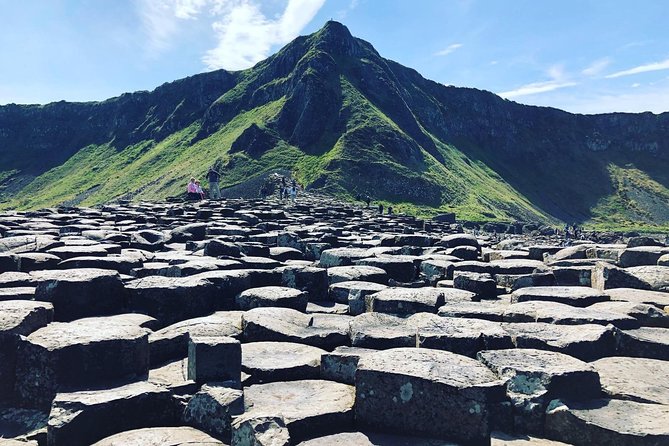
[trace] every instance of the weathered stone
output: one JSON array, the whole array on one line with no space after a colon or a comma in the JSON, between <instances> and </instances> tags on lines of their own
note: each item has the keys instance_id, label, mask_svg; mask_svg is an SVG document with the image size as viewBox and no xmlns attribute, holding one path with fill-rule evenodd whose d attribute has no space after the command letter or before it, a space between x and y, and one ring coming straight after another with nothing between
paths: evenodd
<instances>
[{"instance_id":1,"label":"weathered stone","mask_svg":"<svg viewBox=\"0 0 669 446\"><path fill-rule=\"evenodd\" d=\"M288 287L293 288L307 292L309 300L313 302L327 300L328 294L328 273L326 269L313 267L289 266L278 269L281 273L281 285Z\"/></svg>"},{"instance_id":2,"label":"weathered stone","mask_svg":"<svg viewBox=\"0 0 669 446\"><path fill-rule=\"evenodd\" d=\"M12 400L13 396L16 370L15 369L16 363L17 345L20 336L26 336L36 330L45 326L53 320L53 307L50 303L26 301L0 301L0 401Z\"/></svg>"},{"instance_id":3,"label":"weathered stone","mask_svg":"<svg viewBox=\"0 0 669 446\"><path fill-rule=\"evenodd\" d=\"M142 262L135 257L113 256L102 257L86 256L81 257L76 257L61 261L58 265L59 268L64 269L83 269L87 268L109 270L117 271L122 274L130 274L133 269L142 267Z\"/></svg>"},{"instance_id":4,"label":"weathered stone","mask_svg":"<svg viewBox=\"0 0 669 446\"><path fill-rule=\"evenodd\" d=\"M187 358L165 363L158 367L150 369L147 381L160 386L166 388L175 395L191 395L198 391L198 387L195 381L188 379L188 365Z\"/></svg>"},{"instance_id":5,"label":"weathered stone","mask_svg":"<svg viewBox=\"0 0 669 446\"><path fill-rule=\"evenodd\" d=\"M665 423L669 416L669 406L654 404L646 404L629 401L600 399L586 402L571 402L556 400L551 403L546 414L546 433L548 437L578 446L597 444L616 446L623 445L654 446L669 443L669 426Z\"/></svg>"},{"instance_id":6,"label":"weathered stone","mask_svg":"<svg viewBox=\"0 0 669 446\"><path fill-rule=\"evenodd\" d=\"M579 307L586 307L593 304L610 300L608 295L592 288L584 287L527 287L512 292L512 302L541 301L556 302Z\"/></svg>"},{"instance_id":7,"label":"weathered stone","mask_svg":"<svg viewBox=\"0 0 669 446\"><path fill-rule=\"evenodd\" d=\"M40 444L45 444L47 440L48 407L46 412L31 409L4 407L0 409L0 445L3 438L11 438L19 439L22 441L28 441L28 444L21 442L19 446L27 446L34 440L35 445Z\"/></svg>"},{"instance_id":8,"label":"weathered stone","mask_svg":"<svg viewBox=\"0 0 669 446\"><path fill-rule=\"evenodd\" d=\"M454 443L441 440L430 439L378 433L346 432L335 434L317 438L299 443L299 446L455 446Z\"/></svg>"},{"instance_id":9,"label":"weathered stone","mask_svg":"<svg viewBox=\"0 0 669 446\"><path fill-rule=\"evenodd\" d=\"M567 398L577 400L587 400L600 396L600 382L598 374L592 366L570 356L554 352L531 349L511 349L507 350L483 351L478 353L477 358L494 372L497 376L506 380L507 394L514 407L514 427L516 431L539 433L543 432L544 416L549 401L558 398Z\"/></svg>"},{"instance_id":10,"label":"weathered stone","mask_svg":"<svg viewBox=\"0 0 669 446\"><path fill-rule=\"evenodd\" d=\"M640 303L653 305L659 308L663 308L669 305L669 293L655 291L626 288L614 288L612 289L607 289L606 292L610 297L612 301L624 301L636 303Z\"/></svg>"},{"instance_id":11,"label":"weathered stone","mask_svg":"<svg viewBox=\"0 0 669 446\"><path fill-rule=\"evenodd\" d=\"M376 350L364 348L343 346L337 348L331 352L324 352L321 357L321 369L320 374L323 379L354 385L355 381L355 374L360 357L364 355L376 352Z\"/></svg>"},{"instance_id":12,"label":"weathered stone","mask_svg":"<svg viewBox=\"0 0 669 446\"><path fill-rule=\"evenodd\" d=\"M349 344L348 330L339 327L323 326L317 326L314 322L314 315L307 315L292 309L282 308L255 308L243 314L243 335L246 342L269 341L296 342L329 350L341 345Z\"/></svg>"},{"instance_id":13,"label":"weathered stone","mask_svg":"<svg viewBox=\"0 0 669 446\"><path fill-rule=\"evenodd\" d=\"M451 234L443 237L436 245L443 246L449 248L460 246L470 246L481 249L478 240L473 236L469 234Z\"/></svg>"},{"instance_id":14,"label":"weathered stone","mask_svg":"<svg viewBox=\"0 0 669 446\"><path fill-rule=\"evenodd\" d=\"M148 251L156 251L162 249L166 243L169 243L170 239L169 235L161 231L147 229L134 232L130 235L130 245L131 247Z\"/></svg>"},{"instance_id":15,"label":"weathered stone","mask_svg":"<svg viewBox=\"0 0 669 446\"><path fill-rule=\"evenodd\" d=\"M245 384L251 384L281 381L291 381L305 379L319 379L320 373L321 355L326 354L325 350L311 346L287 342L250 342L242 345L242 371L250 375Z\"/></svg>"},{"instance_id":16,"label":"weathered stone","mask_svg":"<svg viewBox=\"0 0 669 446\"><path fill-rule=\"evenodd\" d=\"M35 287L13 287L11 288L0 288L0 302L10 300L34 300L35 292Z\"/></svg>"},{"instance_id":17,"label":"weathered stone","mask_svg":"<svg viewBox=\"0 0 669 446\"><path fill-rule=\"evenodd\" d=\"M471 301L475 297L474 293L468 291L444 288L434 288L430 287L418 288L401 288L391 287L370 295L366 297L366 308L368 312L377 312L395 314L412 314L420 312L429 312L436 313L439 308L447 301Z\"/></svg>"},{"instance_id":18,"label":"weathered stone","mask_svg":"<svg viewBox=\"0 0 669 446\"><path fill-rule=\"evenodd\" d=\"M220 256L235 257L240 257L241 254L239 246L233 243L223 240L217 239L213 239L206 242L204 249L204 255L209 256L216 257Z\"/></svg>"},{"instance_id":19,"label":"weathered stone","mask_svg":"<svg viewBox=\"0 0 669 446\"><path fill-rule=\"evenodd\" d=\"M241 382L241 365L242 355L240 342L234 338L222 336L190 336L188 348L188 378L198 383L231 381L237 383Z\"/></svg>"},{"instance_id":20,"label":"weathered stone","mask_svg":"<svg viewBox=\"0 0 669 446\"><path fill-rule=\"evenodd\" d=\"M339 266L347 266L352 265L354 261L368 257L367 249L357 248L335 248L322 251L319 262L319 266L327 268Z\"/></svg>"},{"instance_id":21,"label":"weathered stone","mask_svg":"<svg viewBox=\"0 0 669 446\"><path fill-rule=\"evenodd\" d=\"M150 334L149 339L151 366L173 359L184 358L188 353L188 342L189 336L220 336L239 337L242 332L242 312L237 311L215 312L208 316L181 321Z\"/></svg>"},{"instance_id":22,"label":"weathered stone","mask_svg":"<svg viewBox=\"0 0 669 446\"><path fill-rule=\"evenodd\" d=\"M445 317L460 318L473 318L499 322L503 321L503 316L508 305L504 303L497 301L484 300L479 302L455 301L447 302L439 308L438 315Z\"/></svg>"},{"instance_id":23,"label":"weathered stone","mask_svg":"<svg viewBox=\"0 0 669 446\"><path fill-rule=\"evenodd\" d=\"M156 427L127 431L106 438L93 444L92 446L163 446L167 445L172 446L224 446L224 443L214 438L203 432L191 427Z\"/></svg>"},{"instance_id":24,"label":"weathered stone","mask_svg":"<svg viewBox=\"0 0 669 446\"><path fill-rule=\"evenodd\" d=\"M556 325L544 323L529 323L503 323L502 326L512 337L514 344L517 348L528 348L555 351L569 355L585 361L597 359L614 354L616 346L613 327L590 324L576 325Z\"/></svg>"},{"instance_id":25,"label":"weathered stone","mask_svg":"<svg viewBox=\"0 0 669 446\"><path fill-rule=\"evenodd\" d=\"M617 351L622 356L641 357L658 359L663 360L669 360L669 328L647 327L642 327L637 329L627 330L620 330L616 333L618 340L618 346Z\"/></svg>"},{"instance_id":26,"label":"weathered stone","mask_svg":"<svg viewBox=\"0 0 669 446\"><path fill-rule=\"evenodd\" d=\"M626 248L620 255L618 262L619 266L626 268L645 265L656 265L659 259L662 255L669 254L669 248L645 246Z\"/></svg>"},{"instance_id":27,"label":"weathered stone","mask_svg":"<svg viewBox=\"0 0 669 446\"><path fill-rule=\"evenodd\" d=\"M328 268L327 272L329 284L331 284L348 281L363 281L374 282L382 284L388 284L388 277L386 272L382 269L377 267L360 265L353 265L351 266L340 266Z\"/></svg>"},{"instance_id":28,"label":"weathered stone","mask_svg":"<svg viewBox=\"0 0 669 446\"><path fill-rule=\"evenodd\" d=\"M280 413L289 431L291 440L296 442L306 439L329 433L350 429L353 424L353 406L355 395L355 387L344 384L318 380L304 380L300 381L282 382L252 385L244 390L244 404L246 408L245 417L274 416Z\"/></svg>"},{"instance_id":29,"label":"weathered stone","mask_svg":"<svg viewBox=\"0 0 669 446\"><path fill-rule=\"evenodd\" d=\"M669 328L669 313L654 306L647 304L623 301L613 301L594 304L586 309L591 310L601 311L609 313L618 313L636 319L641 326L648 326ZM616 324L620 328L627 328Z\"/></svg>"},{"instance_id":30,"label":"weathered stone","mask_svg":"<svg viewBox=\"0 0 669 446\"><path fill-rule=\"evenodd\" d=\"M231 435L231 427L234 416L240 415L244 412L243 396L243 392L239 390L212 384L205 384L189 401L183 413L183 421L190 426L201 430L211 435L216 438L227 441Z\"/></svg>"},{"instance_id":31,"label":"weathered stone","mask_svg":"<svg viewBox=\"0 0 669 446\"><path fill-rule=\"evenodd\" d=\"M262 416L248 415L244 414L236 418L232 425L232 433L231 446L291 446L290 435L283 418L280 416Z\"/></svg>"},{"instance_id":32,"label":"weathered stone","mask_svg":"<svg viewBox=\"0 0 669 446\"><path fill-rule=\"evenodd\" d=\"M50 446L86 446L113 434L136 428L162 426L176 423L179 418L178 406L171 396L168 390L157 385L146 382L138 382L124 386L110 389L57 394L52 405L48 425L48 442Z\"/></svg>"},{"instance_id":33,"label":"weathered stone","mask_svg":"<svg viewBox=\"0 0 669 446\"><path fill-rule=\"evenodd\" d=\"M446 439L466 443L488 443L496 406L504 400L504 384L493 373L476 360L448 352L426 349L402 349L394 349L363 356L359 361L356 376L356 420L360 426L386 432L409 433Z\"/></svg>"},{"instance_id":34,"label":"weathered stone","mask_svg":"<svg viewBox=\"0 0 669 446\"><path fill-rule=\"evenodd\" d=\"M174 278L154 276L144 278L131 281L125 286L128 291L128 305L131 310L147 314L160 321L161 326L167 326L183 320L206 315L213 312L216 307L216 302L218 291L214 284L207 280L194 277L182 278Z\"/></svg>"},{"instance_id":35,"label":"weathered stone","mask_svg":"<svg viewBox=\"0 0 669 446\"><path fill-rule=\"evenodd\" d=\"M357 265L363 265L377 267L383 269L388 275L388 277L400 282L410 282L416 277L416 266L414 262L414 258L409 256L398 256L380 255L382 256L372 257L357 260L353 263Z\"/></svg>"},{"instance_id":36,"label":"weathered stone","mask_svg":"<svg viewBox=\"0 0 669 446\"><path fill-rule=\"evenodd\" d=\"M420 272L433 284L440 280L452 278L455 265L452 261L434 259L422 261L420 265Z\"/></svg>"},{"instance_id":37,"label":"weathered stone","mask_svg":"<svg viewBox=\"0 0 669 446\"><path fill-rule=\"evenodd\" d=\"M497 283L490 274L459 271L453 273L453 284L454 288L468 291L477 295L479 299L482 298L491 298L496 295L497 287Z\"/></svg>"},{"instance_id":38,"label":"weathered stone","mask_svg":"<svg viewBox=\"0 0 669 446\"><path fill-rule=\"evenodd\" d=\"M669 383L659 377L669 376L669 362L655 359L623 357L617 357L603 358L591 363L600 376L602 389L610 398L623 399L646 403L669 404Z\"/></svg>"},{"instance_id":39,"label":"weathered stone","mask_svg":"<svg viewBox=\"0 0 669 446\"><path fill-rule=\"evenodd\" d=\"M108 382L126 377L144 376L149 371L148 330L127 322L121 318L113 317L88 318L66 323L52 323L30 334L19 343L17 357L16 392L21 402L28 407L48 407L56 393L60 391L79 389Z\"/></svg>"},{"instance_id":40,"label":"weathered stone","mask_svg":"<svg viewBox=\"0 0 669 446\"><path fill-rule=\"evenodd\" d=\"M617 327L626 329L639 327L639 321L633 317L620 313L595 309L594 306L583 308L576 307L556 302L542 301L527 301L509 305L504 312L503 318L505 322L543 322L562 325L596 324L605 325L611 324Z\"/></svg>"},{"instance_id":41,"label":"weathered stone","mask_svg":"<svg viewBox=\"0 0 669 446\"><path fill-rule=\"evenodd\" d=\"M527 274L531 274L535 272L547 271L547 268L544 263L539 261L526 259L510 259L506 260L496 260L489 262L493 269L492 274L499 274L516 275Z\"/></svg>"},{"instance_id":42,"label":"weathered stone","mask_svg":"<svg viewBox=\"0 0 669 446\"><path fill-rule=\"evenodd\" d=\"M303 312L306 310L308 299L307 293L293 288L283 287L271 286L269 287L264 287L248 289L239 294L235 299L236 307L241 310L248 310L259 307L278 307L291 308Z\"/></svg>"},{"instance_id":43,"label":"weathered stone","mask_svg":"<svg viewBox=\"0 0 669 446\"><path fill-rule=\"evenodd\" d=\"M284 262L288 260L300 260L304 259L304 254L299 250L294 248L286 247L270 247L270 257L279 261Z\"/></svg>"},{"instance_id":44,"label":"weathered stone","mask_svg":"<svg viewBox=\"0 0 669 446\"><path fill-rule=\"evenodd\" d=\"M122 312L125 302L125 295L124 286L118 273L110 270L85 268L87 269L73 269L65 271L45 271L40 273L36 280L35 299L54 303L55 313L54 318L58 321L69 321L85 317L98 316L104 316Z\"/></svg>"},{"instance_id":45,"label":"weathered stone","mask_svg":"<svg viewBox=\"0 0 669 446\"><path fill-rule=\"evenodd\" d=\"M356 347L361 347L373 349L385 349L399 347L415 347L417 344L417 337L416 330L408 326L406 320L399 317L381 313L365 313L354 318L350 325L351 344Z\"/></svg>"}]
</instances>

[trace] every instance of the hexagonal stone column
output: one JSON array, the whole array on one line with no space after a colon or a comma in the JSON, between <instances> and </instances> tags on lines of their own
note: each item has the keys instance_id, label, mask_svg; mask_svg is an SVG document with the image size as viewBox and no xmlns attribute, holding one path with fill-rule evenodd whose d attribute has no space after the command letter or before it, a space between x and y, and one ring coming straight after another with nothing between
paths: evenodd
<instances>
[{"instance_id":1,"label":"hexagonal stone column","mask_svg":"<svg viewBox=\"0 0 669 446\"><path fill-rule=\"evenodd\" d=\"M77 390L113 381L148 374L149 360L148 330L130 322L119 316L81 319L66 323L54 322L21 339L18 347L16 392L19 399L25 406L43 408L48 408L57 392L68 390Z\"/></svg>"},{"instance_id":2,"label":"hexagonal stone column","mask_svg":"<svg viewBox=\"0 0 669 446\"><path fill-rule=\"evenodd\" d=\"M356 375L356 420L360 426L378 431L429 436L466 444L489 444L493 419L500 404L505 398L504 382L481 363L473 359L448 352L428 349L398 348L363 356L359 360Z\"/></svg>"}]
</instances>

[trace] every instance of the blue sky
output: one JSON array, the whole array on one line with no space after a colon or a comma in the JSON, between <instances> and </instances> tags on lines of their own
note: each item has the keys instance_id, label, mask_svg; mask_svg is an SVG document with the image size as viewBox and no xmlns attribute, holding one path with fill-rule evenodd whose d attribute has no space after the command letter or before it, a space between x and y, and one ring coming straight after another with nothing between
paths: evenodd
<instances>
[{"instance_id":1,"label":"blue sky","mask_svg":"<svg viewBox=\"0 0 669 446\"><path fill-rule=\"evenodd\" d=\"M343 22L354 35L372 43L381 55L418 70L423 76L444 84L486 89L517 102L555 107L578 113L669 111L669 1L565 0L193 0L0 0L0 103L43 103L59 100L79 101L104 99L129 91L150 90L165 82L217 68L243 69L270 55L298 35L314 32L330 18Z\"/></svg>"}]
</instances>

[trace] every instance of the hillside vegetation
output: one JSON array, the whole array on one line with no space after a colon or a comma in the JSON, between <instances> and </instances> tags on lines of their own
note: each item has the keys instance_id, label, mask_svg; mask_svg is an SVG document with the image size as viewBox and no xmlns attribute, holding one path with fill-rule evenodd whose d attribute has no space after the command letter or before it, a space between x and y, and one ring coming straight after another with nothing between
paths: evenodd
<instances>
[{"instance_id":1,"label":"hillside vegetation","mask_svg":"<svg viewBox=\"0 0 669 446\"><path fill-rule=\"evenodd\" d=\"M40 106L0 106L0 207L26 209L65 204L95 205L119 198L156 200L181 193L189 176L203 177L209 166L216 164L223 172L223 186L232 186L279 169L289 169L303 185L350 199L359 193L420 215L453 210L461 220L520 220L587 223L597 228L669 228L669 113L575 115L554 109L519 105L485 91L445 86L425 79L413 70L382 58L369 43L352 37L343 25L330 21L319 32L296 39L273 56L247 70L232 73L221 70L168 83L153 91L128 94L99 103L57 103Z\"/></svg>"}]
</instances>

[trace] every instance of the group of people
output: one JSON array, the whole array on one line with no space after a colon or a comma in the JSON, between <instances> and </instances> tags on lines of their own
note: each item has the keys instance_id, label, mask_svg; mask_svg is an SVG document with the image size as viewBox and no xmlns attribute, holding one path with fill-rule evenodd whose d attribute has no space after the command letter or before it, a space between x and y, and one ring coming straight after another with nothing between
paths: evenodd
<instances>
[{"instance_id":1,"label":"group of people","mask_svg":"<svg viewBox=\"0 0 669 446\"><path fill-rule=\"evenodd\" d=\"M284 176L282 176L280 181L279 190L279 196L280 200L289 199L294 203L297 196L297 192L299 187L296 180L294 178L290 181L290 185Z\"/></svg>"},{"instance_id":2,"label":"group of people","mask_svg":"<svg viewBox=\"0 0 669 446\"><path fill-rule=\"evenodd\" d=\"M219 184L221 174L212 166L207 173L207 179L209 183L209 199L221 199ZM187 198L190 200L204 200L206 195L201 185L200 181L193 177L191 177L187 187Z\"/></svg>"}]
</instances>

